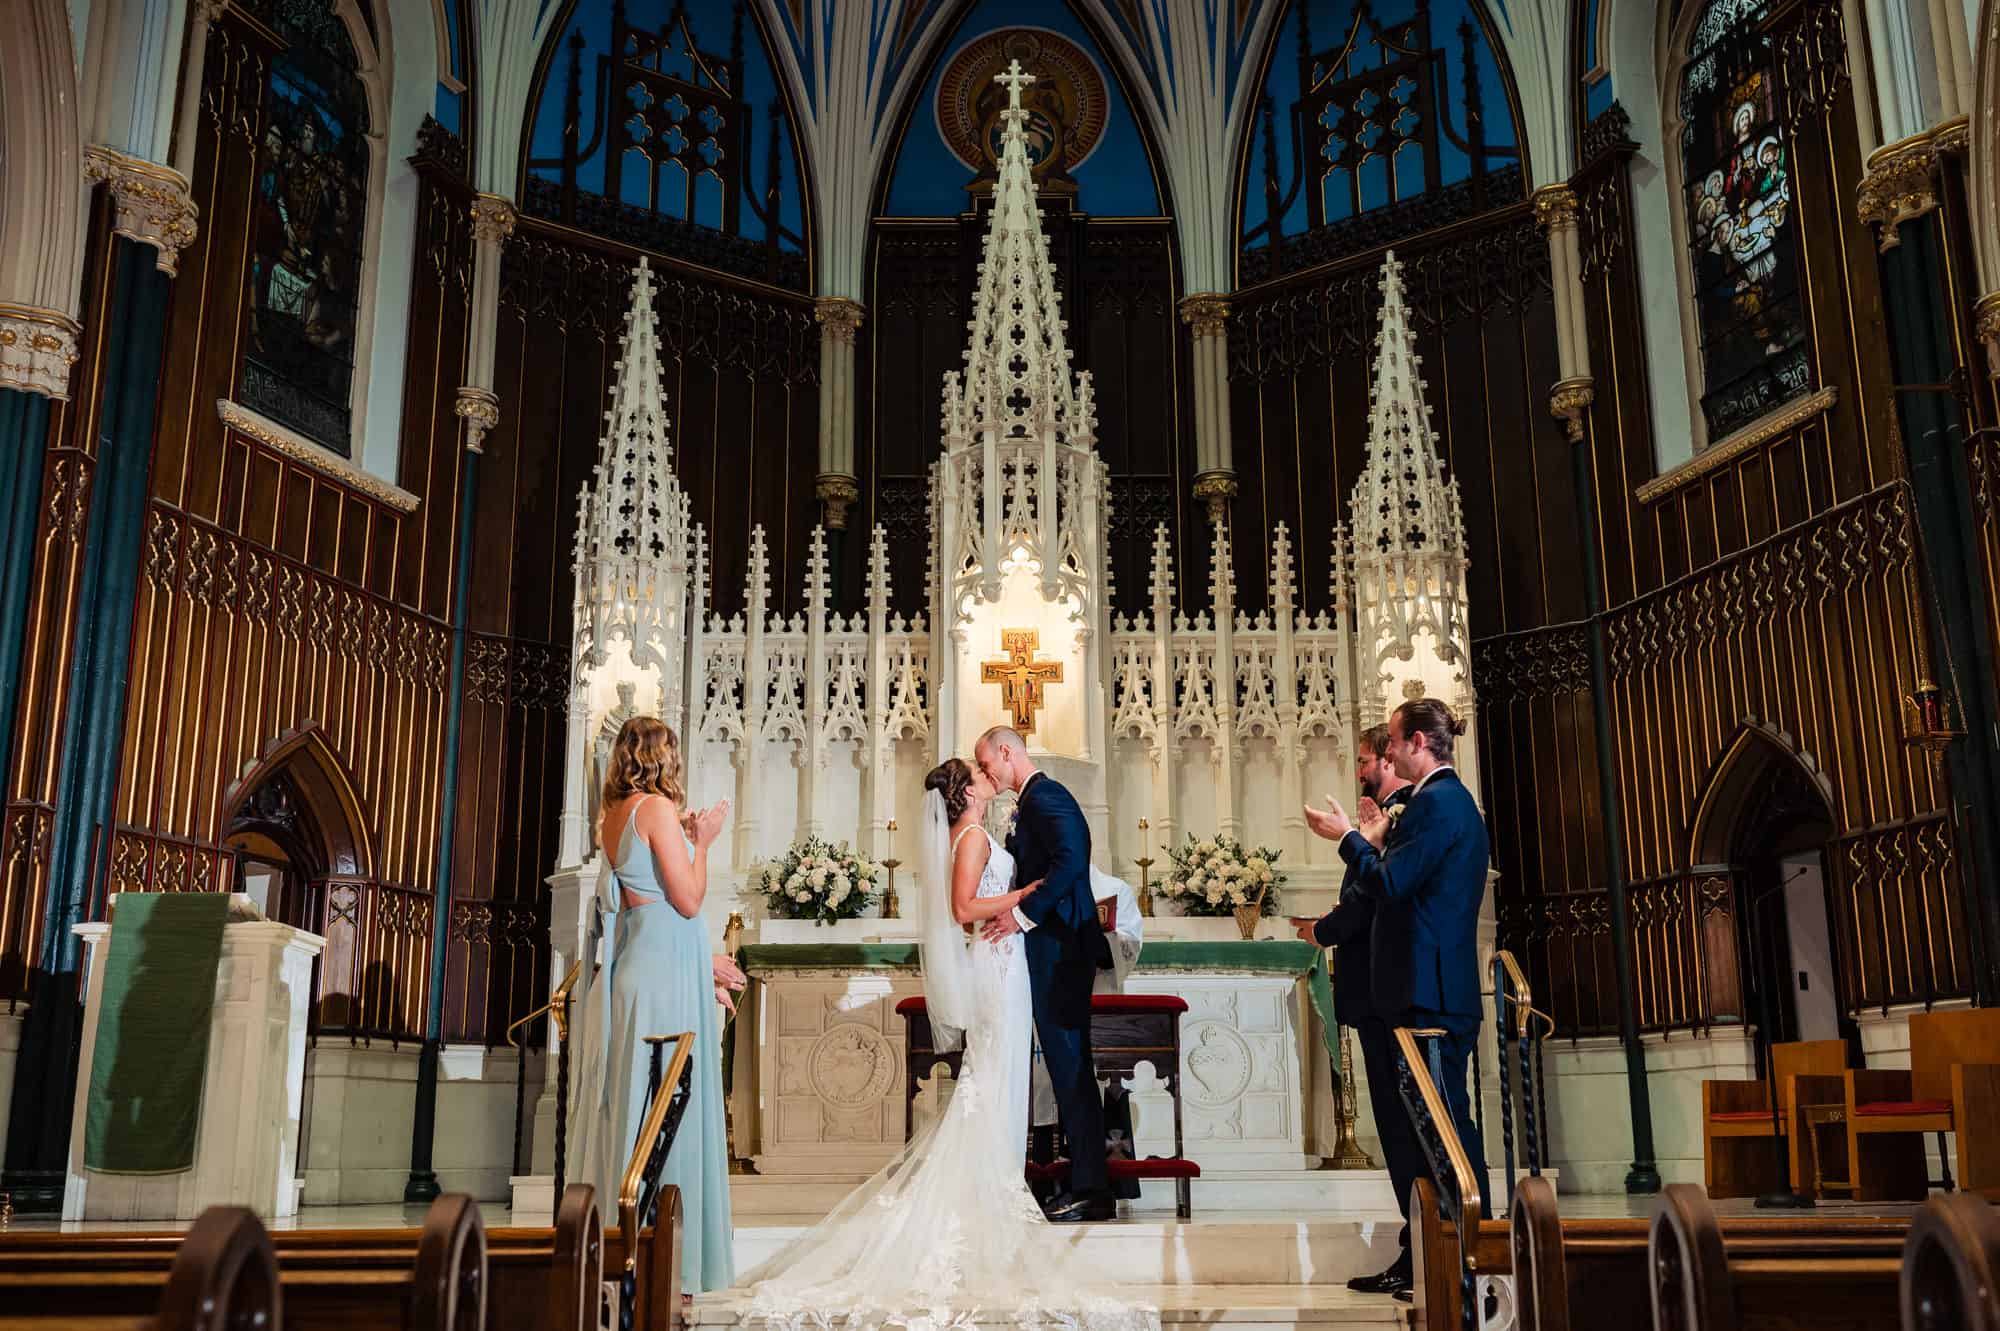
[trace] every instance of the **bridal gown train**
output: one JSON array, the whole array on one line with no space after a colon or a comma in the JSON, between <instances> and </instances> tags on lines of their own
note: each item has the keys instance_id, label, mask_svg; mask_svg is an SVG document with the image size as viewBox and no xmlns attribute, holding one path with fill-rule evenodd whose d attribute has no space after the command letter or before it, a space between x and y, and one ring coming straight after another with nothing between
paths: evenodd
<instances>
[{"instance_id":1,"label":"bridal gown train","mask_svg":"<svg viewBox=\"0 0 2000 1331\"><path fill-rule=\"evenodd\" d=\"M1030 1087L1032 1014L1022 940L1018 932L996 944L970 943L976 1005L959 1080L946 1110L916 1135L893 1161L841 1203L827 1218L740 1281L751 1319L792 1328L925 1331L1003 1321L1025 1328L1081 1328L1085 1331L1158 1331L1158 1310L1116 1297L1076 1247L1080 1229L1047 1222L1023 1179ZM1005 849L993 844L976 895L987 898L1011 891L1014 863Z\"/></svg>"}]
</instances>

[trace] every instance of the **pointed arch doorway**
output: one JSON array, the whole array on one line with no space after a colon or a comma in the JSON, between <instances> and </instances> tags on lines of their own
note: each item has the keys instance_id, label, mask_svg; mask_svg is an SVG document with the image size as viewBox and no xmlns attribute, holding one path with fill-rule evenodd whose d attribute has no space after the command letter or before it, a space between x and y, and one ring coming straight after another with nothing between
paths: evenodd
<instances>
[{"instance_id":1,"label":"pointed arch doorway","mask_svg":"<svg viewBox=\"0 0 2000 1331\"><path fill-rule=\"evenodd\" d=\"M1691 828L1690 857L1696 876L1727 876L1731 886L1742 1009L1762 1065L1771 1044L1800 1040L1845 1039L1858 1059L1860 1033L1851 1014L1849 971L1834 929L1832 843L1841 831L1829 779L1787 733L1765 722L1749 718L1741 724L1710 773Z\"/></svg>"}]
</instances>

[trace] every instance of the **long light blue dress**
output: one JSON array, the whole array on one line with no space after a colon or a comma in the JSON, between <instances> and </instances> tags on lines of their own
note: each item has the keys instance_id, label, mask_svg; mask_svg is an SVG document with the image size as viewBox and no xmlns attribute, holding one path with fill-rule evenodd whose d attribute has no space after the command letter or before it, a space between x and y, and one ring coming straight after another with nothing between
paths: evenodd
<instances>
[{"instance_id":1,"label":"long light blue dress","mask_svg":"<svg viewBox=\"0 0 2000 1331\"><path fill-rule=\"evenodd\" d=\"M617 1189L645 1116L650 1053L642 1037L693 1031L692 1097L663 1170L662 1183L679 1187L684 1216L683 1291L691 1293L730 1287L734 1273L725 1114L721 1074L721 1010L714 996L709 940L703 919L683 917L666 898L657 863L634 823L642 800L635 802L619 840L612 873L603 876L595 899L596 917L589 949L609 926L611 946L582 1000L578 1035L582 1067L576 1113L579 1165L573 1177L594 1186L607 1229L616 1226ZM645 902L625 905L625 892Z\"/></svg>"}]
</instances>

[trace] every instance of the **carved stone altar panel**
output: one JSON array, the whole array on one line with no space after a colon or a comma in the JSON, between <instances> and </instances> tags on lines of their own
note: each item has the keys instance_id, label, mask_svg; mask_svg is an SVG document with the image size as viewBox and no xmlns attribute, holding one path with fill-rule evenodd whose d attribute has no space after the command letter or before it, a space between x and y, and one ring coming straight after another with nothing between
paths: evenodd
<instances>
[{"instance_id":1,"label":"carved stone altar panel","mask_svg":"<svg viewBox=\"0 0 2000 1331\"><path fill-rule=\"evenodd\" d=\"M894 1009L898 1000L921 991L919 976L899 973L776 972L761 977L757 1045L759 1100L755 1163L761 1174L825 1175L873 1172L899 1150L904 1140L904 1029Z\"/></svg>"}]
</instances>

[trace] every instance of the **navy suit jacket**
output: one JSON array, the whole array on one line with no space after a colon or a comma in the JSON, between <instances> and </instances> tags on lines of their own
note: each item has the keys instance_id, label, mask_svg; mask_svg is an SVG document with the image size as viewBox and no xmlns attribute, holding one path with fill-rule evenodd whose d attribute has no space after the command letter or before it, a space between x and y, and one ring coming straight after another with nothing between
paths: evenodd
<instances>
[{"instance_id":1,"label":"navy suit jacket","mask_svg":"<svg viewBox=\"0 0 2000 1331\"><path fill-rule=\"evenodd\" d=\"M1020 794L1006 847L1016 860L1016 886L1043 879L1041 887L1021 903L1020 910L1036 926L1025 935L1025 954L1038 1019L1071 1029L1087 1025L1098 959L1105 946L1089 882L1090 832L1081 808L1067 789L1046 775L1037 774Z\"/></svg>"},{"instance_id":2,"label":"navy suit jacket","mask_svg":"<svg viewBox=\"0 0 2000 1331\"><path fill-rule=\"evenodd\" d=\"M1341 1024L1352 1025L1375 1014L1372 995L1371 930L1375 914L1375 902L1354 890L1355 870L1350 863L1345 872L1335 907L1315 924L1314 937L1320 946L1336 948L1333 982L1336 1014ZM1406 804L1411 788L1406 784L1380 802L1385 810Z\"/></svg>"},{"instance_id":3,"label":"navy suit jacket","mask_svg":"<svg viewBox=\"0 0 2000 1331\"><path fill-rule=\"evenodd\" d=\"M1477 952L1477 924L1489 869L1489 833L1471 794L1453 771L1439 771L1413 796L1378 852L1356 831L1340 843L1340 853L1351 869L1353 892L1375 904L1371 933L1374 1008L1378 1015L1393 1022L1410 1009L1477 1018L1482 1011Z\"/></svg>"}]
</instances>

